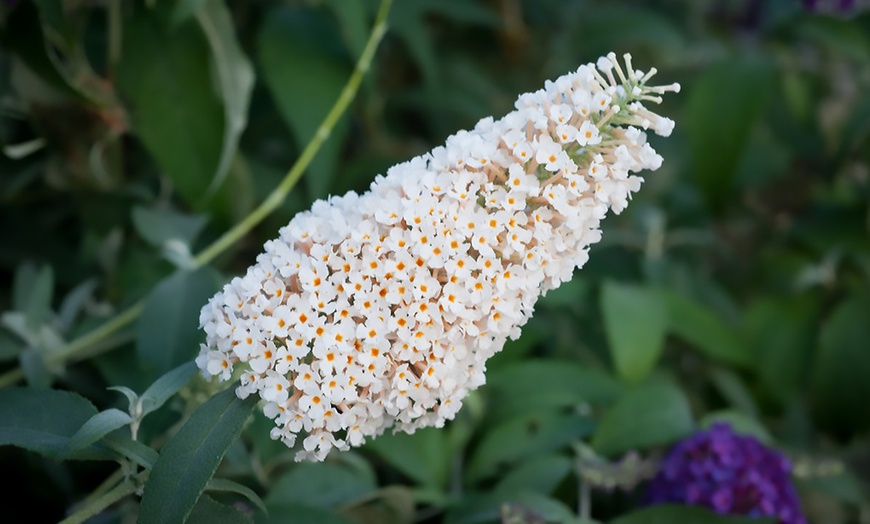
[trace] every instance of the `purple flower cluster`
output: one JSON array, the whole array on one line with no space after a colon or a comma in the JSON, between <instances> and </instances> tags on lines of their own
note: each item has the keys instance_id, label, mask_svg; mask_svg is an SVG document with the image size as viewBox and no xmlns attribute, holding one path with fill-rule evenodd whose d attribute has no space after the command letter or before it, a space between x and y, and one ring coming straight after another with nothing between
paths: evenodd
<instances>
[{"instance_id":1,"label":"purple flower cluster","mask_svg":"<svg viewBox=\"0 0 870 524\"><path fill-rule=\"evenodd\" d=\"M866 0L803 0L804 7L811 12L836 13L847 15L851 15L870 7L870 3Z\"/></svg>"},{"instance_id":2,"label":"purple flower cluster","mask_svg":"<svg viewBox=\"0 0 870 524\"><path fill-rule=\"evenodd\" d=\"M675 445L663 462L660 470L649 486L648 497L651 504L675 503L706 506L721 514L757 517L776 517L779 524L807 524L801 512L798 497L790 476L791 464L784 456L767 448L754 438L734 433L728 424L718 422L708 430L697 433Z\"/></svg>"}]
</instances>

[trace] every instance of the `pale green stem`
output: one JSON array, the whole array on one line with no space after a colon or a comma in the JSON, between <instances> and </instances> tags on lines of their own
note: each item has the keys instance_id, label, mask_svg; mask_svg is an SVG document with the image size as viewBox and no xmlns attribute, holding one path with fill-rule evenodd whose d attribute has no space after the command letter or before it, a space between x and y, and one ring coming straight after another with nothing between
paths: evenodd
<instances>
[{"instance_id":1,"label":"pale green stem","mask_svg":"<svg viewBox=\"0 0 870 524\"><path fill-rule=\"evenodd\" d=\"M290 191L297 183L354 98L364 76L369 69L376 50L387 29L387 18L393 0L381 0L372 31L352 74L335 103L299 157L281 182L263 202L244 219L195 256L195 267L199 268L207 264L234 244L283 203ZM144 300L141 300L96 329L73 341L63 350L48 357L49 362L59 364L73 359L86 348L128 325L140 315L144 306ZM0 376L0 387L6 387L14 384L23 378L23 372L16 368Z\"/></svg>"},{"instance_id":2,"label":"pale green stem","mask_svg":"<svg viewBox=\"0 0 870 524\"><path fill-rule=\"evenodd\" d=\"M100 497L87 504L70 516L59 523L62 524L79 524L98 514L103 510L127 496L136 492L137 487L133 481L129 480L120 484Z\"/></svg>"},{"instance_id":3,"label":"pale green stem","mask_svg":"<svg viewBox=\"0 0 870 524\"><path fill-rule=\"evenodd\" d=\"M80 502L79 506L83 508L94 502L119 484L125 478L125 473L123 469L120 468L108 477L83 500Z\"/></svg>"},{"instance_id":4,"label":"pale green stem","mask_svg":"<svg viewBox=\"0 0 870 524\"><path fill-rule=\"evenodd\" d=\"M580 476L578 480L578 517L583 520L589 520L591 516L591 508L590 487L587 481Z\"/></svg>"},{"instance_id":5,"label":"pale green stem","mask_svg":"<svg viewBox=\"0 0 870 524\"><path fill-rule=\"evenodd\" d=\"M107 53L109 77L113 76L117 66L120 61L121 56L122 36L122 2L119 0L109 0L107 8L108 10L107 18L108 28L108 49Z\"/></svg>"},{"instance_id":6,"label":"pale green stem","mask_svg":"<svg viewBox=\"0 0 870 524\"><path fill-rule=\"evenodd\" d=\"M352 74L332 108L311 139L294 165L282 181L260 206L241 222L218 239L195 257L196 267L201 267L211 261L218 255L234 244L273 211L281 205L315 156L324 141L329 137L333 128L354 98L361 82L370 65L379 43L386 31L386 20L392 0L382 0L373 30Z\"/></svg>"}]
</instances>

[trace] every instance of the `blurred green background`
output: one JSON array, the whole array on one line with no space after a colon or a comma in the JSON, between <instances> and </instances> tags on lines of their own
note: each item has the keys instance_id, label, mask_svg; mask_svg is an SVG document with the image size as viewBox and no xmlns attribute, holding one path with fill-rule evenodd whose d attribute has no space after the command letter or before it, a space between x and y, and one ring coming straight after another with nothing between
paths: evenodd
<instances>
[{"instance_id":1,"label":"blurred green background","mask_svg":"<svg viewBox=\"0 0 870 524\"><path fill-rule=\"evenodd\" d=\"M258 413L217 472L259 493L270 510L268 518L239 496L218 492L212 500L228 518L275 522L563 522L579 511L605 523L640 506L643 480L667 444L714 420L727 420L792 456L805 512L812 523L870 523L870 58L870 13L857 2L766 0L395 0L386 36L356 99L284 205L206 268L175 274L196 253L245 216L279 183L333 103L363 49L377 5L363 0L4 1L0 6L0 312L0 371L38 386L75 391L102 410L127 404L109 385L141 391L166 371L196 356L198 309L224 281L244 270L278 229L317 198L365 188L388 167L440 145L449 134L510 111L516 96L611 51L632 53L637 68L657 67L659 83L681 82L682 93L668 95L659 111L678 123L672 138L650 138L665 161L622 215L606 219L603 239L574 280L543 298L522 336L491 361L487 381L446 429L380 437L358 451L331 456L327 464L293 464L291 452L268 439L269 422ZM3 470L14 473L16 486L0 495L4 508L29 508L29 522L57 521L117 468L112 462L65 461L6 446L0 449ZM138 439L159 451L184 418L217 387L196 379L142 425ZM69 357L57 357L68 344L144 298L139 320ZM137 497L128 497L93 522L127 522L136 517ZM16 442L0 429L0 445Z\"/></svg>"}]
</instances>

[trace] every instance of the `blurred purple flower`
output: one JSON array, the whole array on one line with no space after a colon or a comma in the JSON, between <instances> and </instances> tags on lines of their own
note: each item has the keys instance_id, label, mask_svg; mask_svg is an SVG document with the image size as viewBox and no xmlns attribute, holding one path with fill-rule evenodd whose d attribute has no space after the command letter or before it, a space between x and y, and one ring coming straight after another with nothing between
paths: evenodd
<instances>
[{"instance_id":1,"label":"blurred purple flower","mask_svg":"<svg viewBox=\"0 0 870 524\"><path fill-rule=\"evenodd\" d=\"M706 506L721 514L757 517L776 517L779 524L807 524L801 512L798 497L791 480L791 464L784 456L767 448L753 437L735 434L727 423L716 423L708 430L697 433L675 445L663 462L659 472L649 485L647 496L651 504L676 503Z\"/></svg>"},{"instance_id":2,"label":"blurred purple flower","mask_svg":"<svg viewBox=\"0 0 870 524\"><path fill-rule=\"evenodd\" d=\"M835 12L846 14L852 13L858 8L863 7L867 7L866 2L859 2L856 0L802 0L805 8L812 11Z\"/></svg>"}]
</instances>

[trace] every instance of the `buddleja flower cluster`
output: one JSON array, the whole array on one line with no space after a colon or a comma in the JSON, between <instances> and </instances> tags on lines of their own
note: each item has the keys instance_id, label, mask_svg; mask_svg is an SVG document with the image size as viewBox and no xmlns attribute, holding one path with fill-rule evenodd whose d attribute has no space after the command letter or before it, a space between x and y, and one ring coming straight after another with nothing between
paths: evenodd
<instances>
[{"instance_id":1,"label":"buddleja flower cluster","mask_svg":"<svg viewBox=\"0 0 870 524\"><path fill-rule=\"evenodd\" d=\"M718 423L707 431L699 432L676 445L667 456L659 473L650 484L648 495L652 503L676 503L707 506L718 513L754 517L775 517L778 524L807 524L801 512L798 497L790 476L791 464L785 457L767 448L753 437L735 434L728 424Z\"/></svg>"},{"instance_id":2,"label":"buddleja flower cluster","mask_svg":"<svg viewBox=\"0 0 870 524\"><path fill-rule=\"evenodd\" d=\"M391 426L409 432L453 418L467 393L485 383L485 363L509 339L518 337L539 296L571 278L573 270L586 262L588 246L600 240L599 223L610 209L619 214L643 180L632 173L659 167L663 159L646 142L645 129L668 136L674 123L648 110L643 103L660 101L659 94L680 89L678 85L652 87L646 84L656 71L636 71L626 54L624 72L613 53L518 98L513 111L500 120L482 119L472 131L460 131L433 151L387 170L362 196L352 192L317 202L283 228L243 277L235 278L203 308L200 321L208 337L196 362L205 373L227 380L240 369L239 397L257 394L265 401L264 413L276 423L271 435L293 448L300 433L306 435L296 459L322 460L332 448L357 446Z\"/></svg>"}]
</instances>

